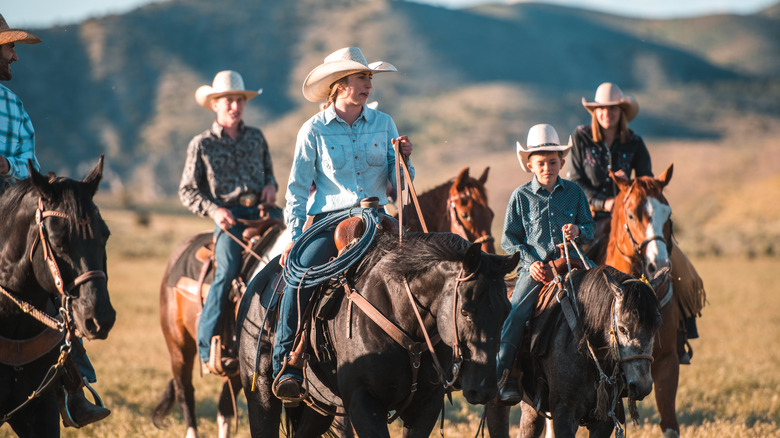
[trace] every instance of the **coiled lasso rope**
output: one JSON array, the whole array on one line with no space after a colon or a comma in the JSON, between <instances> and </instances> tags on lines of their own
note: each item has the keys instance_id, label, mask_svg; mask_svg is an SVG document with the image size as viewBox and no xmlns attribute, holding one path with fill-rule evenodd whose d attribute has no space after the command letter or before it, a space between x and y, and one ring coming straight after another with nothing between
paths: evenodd
<instances>
[{"instance_id":1,"label":"coiled lasso rope","mask_svg":"<svg viewBox=\"0 0 780 438\"><path fill-rule=\"evenodd\" d=\"M284 268L284 277L287 284L296 288L301 287L306 288L313 287L336 277L345 271L357 261L361 259L373 242L380 222L379 215L376 209L355 207L326 217L318 221L304 232L291 250ZM348 249L338 257L324 264L310 267L300 265L300 254L310 241L324 229L351 217L361 215L365 227L365 231L356 244Z\"/></svg>"}]
</instances>

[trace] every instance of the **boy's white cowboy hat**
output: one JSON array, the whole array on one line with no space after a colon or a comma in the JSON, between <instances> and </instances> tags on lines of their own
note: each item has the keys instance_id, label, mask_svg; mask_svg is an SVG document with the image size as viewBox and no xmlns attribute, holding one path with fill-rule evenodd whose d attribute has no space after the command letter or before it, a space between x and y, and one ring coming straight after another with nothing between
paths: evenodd
<instances>
[{"instance_id":1,"label":"boy's white cowboy hat","mask_svg":"<svg viewBox=\"0 0 780 438\"><path fill-rule=\"evenodd\" d=\"M639 104L633 96L629 95L624 95L621 90L616 84L605 82L598 87L593 102L587 102L584 96L582 99L582 104L591 114L597 107L614 106L621 106L626 115L628 121L633 120L639 111Z\"/></svg>"},{"instance_id":2,"label":"boy's white cowboy hat","mask_svg":"<svg viewBox=\"0 0 780 438\"><path fill-rule=\"evenodd\" d=\"M40 43L42 40L35 35L27 31L19 29L12 29L10 28L2 15L0 15L0 45L12 43L24 43L31 44Z\"/></svg>"},{"instance_id":3,"label":"boy's white cowboy hat","mask_svg":"<svg viewBox=\"0 0 780 438\"><path fill-rule=\"evenodd\" d=\"M560 144L558 135L555 129L550 124L537 124L530 129L527 138L527 148L523 148L520 142L516 142L516 146L518 159L523 169L527 172L531 172L527 165L529 155L536 152L554 152L558 151L563 153L564 158L572 146L571 137L569 137L569 143L565 145Z\"/></svg>"},{"instance_id":4,"label":"boy's white cowboy hat","mask_svg":"<svg viewBox=\"0 0 780 438\"><path fill-rule=\"evenodd\" d=\"M220 97L231 94L241 94L248 101L262 93L262 89L255 91L245 89L242 77L238 72L230 70L225 70L216 74L211 85L202 85L196 91L195 98L198 103L205 108L211 110L211 101Z\"/></svg>"},{"instance_id":5,"label":"boy's white cowboy hat","mask_svg":"<svg viewBox=\"0 0 780 438\"><path fill-rule=\"evenodd\" d=\"M379 61L368 64L359 47L346 47L333 52L325 58L323 63L313 69L304 80L302 89L304 97L311 102L320 102L328 99L330 88L333 83L342 78L357 72L367 71L372 73L393 72L397 71L396 67L386 62Z\"/></svg>"}]
</instances>

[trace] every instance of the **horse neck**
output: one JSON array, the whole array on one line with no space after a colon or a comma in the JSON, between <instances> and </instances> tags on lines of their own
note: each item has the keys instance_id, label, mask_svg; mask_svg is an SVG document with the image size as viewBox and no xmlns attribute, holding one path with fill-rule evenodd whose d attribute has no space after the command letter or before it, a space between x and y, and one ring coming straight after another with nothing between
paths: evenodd
<instances>
[{"instance_id":1,"label":"horse neck","mask_svg":"<svg viewBox=\"0 0 780 438\"><path fill-rule=\"evenodd\" d=\"M418 196L418 200L427 226L430 232L450 232L450 219L447 207L447 202L449 198L449 192L452 182L450 181L425 192ZM416 215L409 215L414 223L418 222Z\"/></svg>"},{"instance_id":2,"label":"horse neck","mask_svg":"<svg viewBox=\"0 0 780 438\"><path fill-rule=\"evenodd\" d=\"M29 251L38 236L36 227L33 220L34 216L34 209L31 205L31 201L26 201L27 197L18 205L16 213L6 216L0 225L0 242L4 242L0 251L0 286L21 292L33 286L34 282L29 282L33 275L33 265L30 259Z\"/></svg>"},{"instance_id":3,"label":"horse neck","mask_svg":"<svg viewBox=\"0 0 780 438\"><path fill-rule=\"evenodd\" d=\"M620 192L615 198L615 202L611 219L610 232L604 264L611 266L623 272L636 276L641 274L636 268L640 263L634 251L628 236L625 230L625 220L623 196L623 192Z\"/></svg>"}]
</instances>

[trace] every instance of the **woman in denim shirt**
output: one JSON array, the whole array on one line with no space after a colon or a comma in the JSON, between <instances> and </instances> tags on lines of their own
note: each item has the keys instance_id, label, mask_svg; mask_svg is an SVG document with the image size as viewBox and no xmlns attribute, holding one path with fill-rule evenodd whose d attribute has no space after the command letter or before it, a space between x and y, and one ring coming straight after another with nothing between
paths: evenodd
<instances>
[{"instance_id":1,"label":"woman in denim shirt","mask_svg":"<svg viewBox=\"0 0 780 438\"><path fill-rule=\"evenodd\" d=\"M323 110L304 123L298 134L293 164L288 182L285 213L286 224L291 233L292 241L282 254L281 261L283 266L293 245L300 238L307 215L314 216L316 221L331 213L357 206L362 198L378 197L380 207L387 203L386 188L389 180L395 188L395 146L399 146L406 161L414 148L406 136L400 136L391 117L366 105L372 86L372 78L375 73L398 71L391 64L380 61L368 64L359 48L349 47L338 50L326 57L323 63L310 72L303 85L303 96L311 102L327 101ZM298 399L301 394L303 378L301 369L288 365L284 367L284 375L278 376L292 349L298 322L298 303L304 309L311 297L313 289L302 289L286 286L282 297L276 339L273 354L273 370L276 381L275 394L282 400ZM333 238L334 226L316 236L301 253L300 263L305 266L322 265L338 253ZM317 187L309 198L309 190L313 182ZM410 166L410 174L414 176L414 169Z\"/></svg>"}]
</instances>

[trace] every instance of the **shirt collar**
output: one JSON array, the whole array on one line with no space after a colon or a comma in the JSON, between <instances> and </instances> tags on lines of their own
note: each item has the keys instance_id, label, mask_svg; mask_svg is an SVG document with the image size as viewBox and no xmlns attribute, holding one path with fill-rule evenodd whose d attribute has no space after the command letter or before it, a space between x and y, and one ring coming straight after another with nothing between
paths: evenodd
<instances>
[{"instance_id":1,"label":"shirt collar","mask_svg":"<svg viewBox=\"0 0 780 438\"><path fill-rule=\"evenodd\" d=\"M214 134L219 138L222 138L224 135L224 127L221 125L216 121L214 121L211 129ZM243 133L245 126L243 120L239 122L239 133Z\"/></svg>"},{"instance_id":2,"label":"shirt collar","mask_svg":"<svg viewBox=\"0 0 780 438\"><path fill-rule=\"evenodd\" d=\"M538 181L536 177L535 175L531 183L531 188L534 193L538 193L540 189L544 189L544 188ZM553 191L555 191L558 187L562 188L561 179L559 175L558 177L555 186L553 187Z\"/></svg>"},{"instance_id":3,"label":"shirt collar","mask_svg":"<svg viewBox=\"0 0 780 438\"><path fill-rule=\"evenodd\" d=\"M326 125L336 119L341 120L337 115L335 111L334 105L331 104L325 109L323 114L324 118L324 121ZM363 104L363 109L360 115L356 120L364 119L367 123L371 123L375 115L376 111L370 108Z\"/></svg>"}]
</instances>

